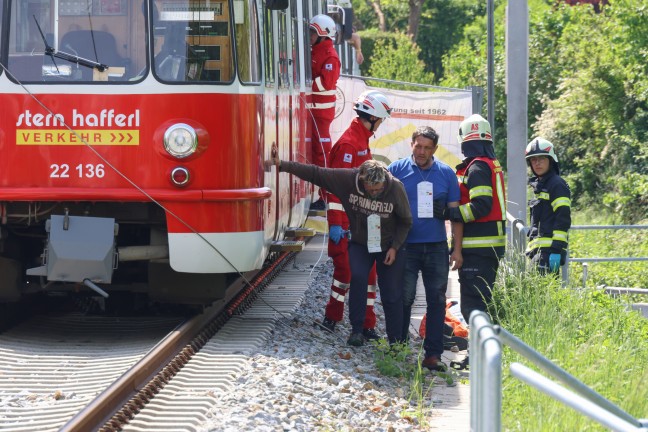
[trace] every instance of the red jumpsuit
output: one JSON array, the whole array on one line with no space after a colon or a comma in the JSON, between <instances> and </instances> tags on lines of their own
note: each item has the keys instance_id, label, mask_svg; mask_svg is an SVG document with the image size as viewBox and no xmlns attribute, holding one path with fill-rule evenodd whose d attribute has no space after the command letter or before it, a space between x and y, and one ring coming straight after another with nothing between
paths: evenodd
<instances>
[{"instance_id":1,"label":"red jumpsuit","mask_svg":"<svg viewBox=\"0 0 648 432\"><path fill-rule=\"evenodd\" d=\"M349 127L342 135L332 148L330 154L330 168L355 168L360 166L364 161L373 159L369 147L369 138L374 134L361 123L359 119L355 118ZM325 317L336 322L341 321L343 317L345 296L349 289L351 278L351 274L348 257L348 235L345 235L337 245L329 239L328 248L328 254L333 260L334 268L330 299L325 310ZM344 231L349 229L349 220L337 196L327 192L328 209L327 216L329 227L333 225L340 225ZM369 275L368 283L367 304L364 326L365 329L373 329L376 324L376 318L374 310L374 306L376 295L376 271L375 264Z\"/></svg>"},{"instance_id":2,"label":"red jumpsuit","mask_svg":"<svg viewBox=\"0 0 648 432\"><path fill-rule=\"evenodd\" d=\"M309 105L311 122L311 136L312 158L314 164L323 167L330 164L324 162L328 160L331 148L330 125L334 118L335 114L336 88L337 81L340 75L341 64L332 40L328 38L323 38L320 42L312 46L312 75L313 79L311 101Z\"/></svg>"}]
</instances>

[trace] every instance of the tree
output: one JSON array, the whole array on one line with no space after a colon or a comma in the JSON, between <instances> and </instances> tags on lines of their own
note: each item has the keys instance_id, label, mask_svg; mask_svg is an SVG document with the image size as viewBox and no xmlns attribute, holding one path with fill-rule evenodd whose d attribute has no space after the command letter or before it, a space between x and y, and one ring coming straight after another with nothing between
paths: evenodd
<instances>
[{"instance_id":1,"label":"tree","mask_svg":"<svg viewBox=\"0 0 648 432\"><path fill-rule=\"evenodd\" d=\"M431 84L434 82L434 75L425 71L425 64L419 59L420 48L410 40L408 36L402 33L394 33L392 38L377 40L372 58L372 62L369 69L369 75L374 77L414 83ZM420 90L420 88L411 86L380 83L379 86L400 89L415 89Z\"/></svg>"}]
</instances>

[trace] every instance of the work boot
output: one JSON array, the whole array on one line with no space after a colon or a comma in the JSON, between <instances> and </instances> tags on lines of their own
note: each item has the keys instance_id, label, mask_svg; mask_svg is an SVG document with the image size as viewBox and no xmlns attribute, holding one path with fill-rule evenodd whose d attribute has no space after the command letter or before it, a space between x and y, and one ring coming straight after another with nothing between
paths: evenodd
<instances>
[{"instance_id":1,"label":"work boot","mask_svg":"<svg viewBox=\"0 0 648 432\"><path fill-rule=\"evenodd\" d=\"M464 359L458 362L452 361L449 366L456 370L468 370L469 368L469 356L466 356Z\"/></svg>"},{"instance_id":2,"label":"work boot","mask_svg":"<svg viewBox=\"0 0 648 432\"><path fill-rule=\"evenodd\" d=\"M364 338L369 341L374 340L379 340L381 336L379 336L374 328L366 328L368 329L364 329L362 335L363 333Z\"/></svg>"},{"instance_id":3,"label":"work boot","mask_svg":"<svg viewBox=\"0 0 648 432\"><path fill-rule=\"evenodd\" d=\"M310 210L318 210L318 211L322 210L326 210L326 203L321 198L316 201L310 204Z\"/></svg>"},{"instance_id":4,"label":"work boot","mask_svg":"<svg viewBox=\"0 0 648 432\"><path fill-rule=\"evenodd\" d=\"M450 336L444 335L443 338L444 342L443 343L444 350L449 350L453 352L458 352L459 350L455 341L454 342Z\"/></svg>"},{"instance_id":5,"label":"work boot","mask_svg":"<svg viewBox=\"0 0 648 432\"><path fill-rule=\"evenodd\" d=\"M429 356L424 359L421 363L421 367L426 368L433 371L442 372L447 372L447 365L441 361L439 357L432 355L434 356Z\"/></svg>"},{"instance_id":6,"label":"work boot","mask_svg":"<svg viewBox=\"0 0 648 432\"><path fill-rule=\"evenodd\" d=\"M321 324L322 328L323 327L330 332L334 332L337 322L328 318L325 317Z\"/></svg>"},{"instance_id":7,"label":"work boot","mask_svg":"<svg viewBox=\"0 0 648 432\"><path fill-rule=\"evenodd\" d=\"M365 338L362 333L352 333L348 339L347 344L351 346L357 346L355 347L363 346L365 342Z\"/></svg>"}]
</instances>

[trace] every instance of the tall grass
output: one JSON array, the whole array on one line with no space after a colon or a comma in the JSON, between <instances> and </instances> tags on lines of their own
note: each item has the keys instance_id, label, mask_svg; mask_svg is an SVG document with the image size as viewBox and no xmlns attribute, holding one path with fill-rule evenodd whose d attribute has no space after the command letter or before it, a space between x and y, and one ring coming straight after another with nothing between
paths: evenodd
<instances>
[{"instance_id":1,"label":"tall grass","mask_svg":"<svg viewBox=\"0 0 648 432\"><path fill-rule=\"evenodd\" d=\"M648 418L648 321L634 311L629 311L622 299L615 299L596 289L562 288L558 280L550 276L541 276L531 269L523 258L512 253L502 263L494 295L492 314L493 320L590 387L637 418ZM607 430L597 423L548 397L511 376L508 372L508 365L515 361L537 368L509 348L505 348L503 359L503 426L505 430L522 431L576 431Z\"/></svg>"},{"instance_id":2,"label":"tall grass","mask_svg":"<svg viewBox=\"0 0 648 432\"><path fill-rule=\"evenodd\" d=\"M648 230L569 230L569 241L570 257L574 258L609 257L648 257ZM639 261L631 262L604 262L588 263L588 272L586 285L592 287L603 285L620 287L641 288L648 288L648 263ZM579 211L574 213L574 225L609 225L616 224L613 215L595 214L590 211ZM582 285L583 266L579 263L571 263L570 268L570 279L573 284ZM648 218L638 224L643 225L648 225Z\"/></svg>"}]
</instances>

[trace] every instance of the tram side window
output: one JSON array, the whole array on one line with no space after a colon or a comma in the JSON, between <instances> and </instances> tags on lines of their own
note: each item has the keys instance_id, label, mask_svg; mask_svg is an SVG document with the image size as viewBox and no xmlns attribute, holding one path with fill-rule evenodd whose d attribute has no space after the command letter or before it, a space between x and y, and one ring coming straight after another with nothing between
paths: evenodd
<instances>
[{"instance_id":1,"label":"tram side window","mask_svg":"<svg viewBox=\"0 0 648 432\"><path fill-rule=\"evenodd\" d=\"M264 38L265 54L265 78L266 84L273 84L275 81L275 58L274 37L273 14L272 10L266 9L265 12Z\"/></svg>"},{"instance_id":2,"label":"tram side window","mask_svg":"<svg viewBox=\"0 0 648 432\"><path fill-rule=\"evenodd\" d=\"M245 83L259 83L261 80L261 72L259 40L258 20L255 1L252 0L234 2L234 20L236 35L236 39L238 70L240 80Z\"/></svg>"},{"instance_id":3,"label":"tram side window","mask_svg":"<svg viewBox=\"0 0 648 432\"><path fill-rule=\"evenodd\" d=\"M199 81L229 83L234 79L234 69L230 29L230 5L228 1L200 0L196 1L178 0L155 0L154 27L154 73L161 81L179 83Z\"/></svg>"},{"instance_id":4,"label":"tram side window","mask_svg":"<svg viewBox=\"0 0 648 432\"><path fill-rule=\"evenodd\" d=\"M293 85L296 89L300 88L300 66L299 39L299 33L300 21L297 15L297 2L293 1L291 4L292 35L292 41L291 50L293 73Z\"/></svg>"},{"instance_id":5,"label":"tram side window","mask_svg":"<svg viewBox=\"0 0 648 432\"><path fill-rule=\"evenodd\" d=\"M90 0L82 2L71 0L16 0L12 7L9 33L9 50L8 67L17 80L24 82L78 83L95 82L127 82L136 79L136 72L146 66L146 32L144 22L145 18L140 3L123 0L109 2Z\"/></svg>"},{"instance_id":6,"label":"tram side window","mask_svg":"<svg viewBox=\"0 0 648 432\"><path fill-rule=\"evenodd\" d=\"M310 65L312 64L310 43L309 35L310 30L309 19L305 18L302 22L303 22L303 32L305 40L304 46L307 46L304 53L305 79L305 88L312 88L312 69ZM308 0L304 0L304 11L307 11L308 5Z\"/></svg>"},{"instance_id":7,"label":"tram side window","mask_svg":"<svg viewBox=\"0 0 648 432\"><path fill-rule=\"evenodd\" d=\"M279 79L279 83L280 87L287 88L289 87L288 69L288 47L286 15L282 10L278 14L279 31L278 29L279 49L279 61L278 65Z\"/></svg>"}]
</instances>

